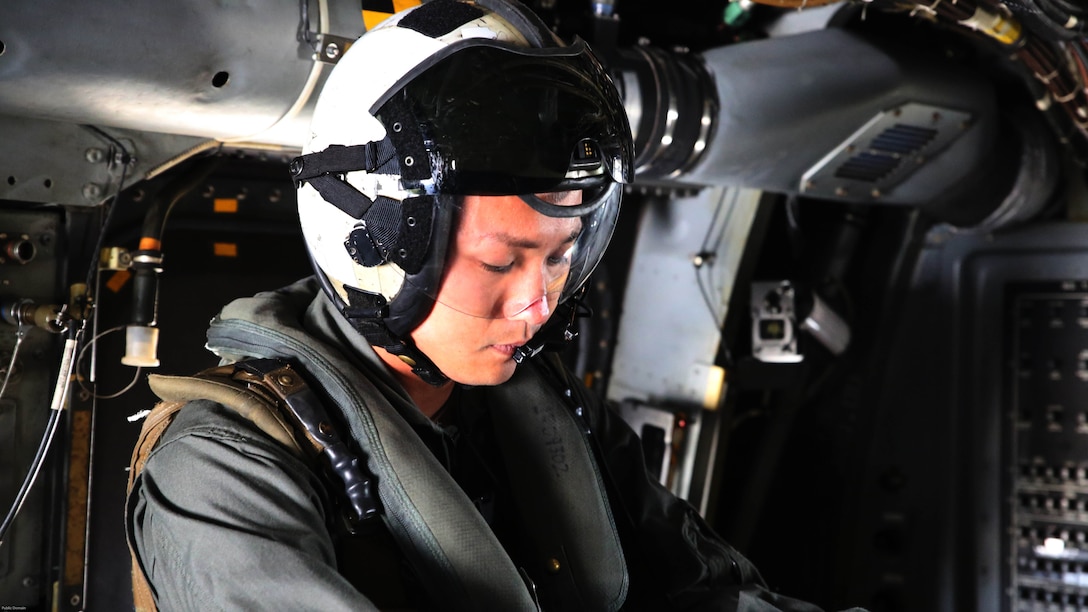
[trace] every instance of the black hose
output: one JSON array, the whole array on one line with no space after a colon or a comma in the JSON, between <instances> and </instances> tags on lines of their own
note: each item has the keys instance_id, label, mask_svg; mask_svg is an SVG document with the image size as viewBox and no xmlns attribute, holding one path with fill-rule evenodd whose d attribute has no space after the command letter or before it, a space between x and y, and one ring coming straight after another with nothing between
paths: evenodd
<instances>
[{"instance_id":1,"label":"black hose","mask_svg":"<svg viewBox=\"0 0 1088 612\"><path fill-rule=\"evenodd\" d=\"M146 239L152 239L157 243L161 241L168 217L174 206L185 196L205 180L220 162L220 157L210 156L201 159L195 163L191 170L180 174L174 179L165 185L159 193L155 196L144 217L141 235L141 243ZM142 243L140 250L144 250Z\"/></svg>"}]
</instances>

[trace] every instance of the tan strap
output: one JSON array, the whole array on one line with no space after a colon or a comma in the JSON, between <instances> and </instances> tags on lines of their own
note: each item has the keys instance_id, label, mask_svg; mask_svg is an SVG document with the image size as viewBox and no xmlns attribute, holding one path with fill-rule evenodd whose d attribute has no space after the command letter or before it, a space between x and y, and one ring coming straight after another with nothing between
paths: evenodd
<instances>
[{"instance_id":1,"label":"tan strap","mask_svg":"<svg viewBox=\"0 0 1088 612\"><path fill-rule=\"evenodd\" d=\"M136 478L143 468L149 455L159 439L185 402L159 402L152 410L145 419L130 460L126 494L130 494ZM155 612L156 606L148 582L139 564L135 552L130 546L132 587L135 612Z\"/></svg>"},{"instance_id":2,"label":"tan strap","mask_svg":"<svg viewBox=\"0 0 1088 612\"><path fill-rule=\"evenodd\" d=\"M269 382L247 377L243 380L235 378L235 366L222 366L204 371L194 376L175 376L153 375L149 376L149 386L162 400L150 412L145 419L130 459L126 495L130 495L136 479L143 470L148 458L180 409L190 401L207 399L228 407L254 423L258 428L302 459L306 456L295 437L295 429L286 421L278 403L278 392L272 389ZM130 545L133 600L136 612L156 612L156 607L149 583Z\"/></svg>"},{"instance_id":3,"label":"tan strap","mask_svg":"<svg viewBox=\"0 0 1088 612\"><path fill-rule=\"evenodd\" d=\"M246 382L238 381L231 377L232 365L203 372L195 376L178 376L150 375L148 381L150 388L165 401L184 402L207 399L228 407L252 422L265 433L286 447L298 457L306 457L296 439L294 427L286 421L278 405L276 396L258 386L264 383L258 379Z\"/></svg>"}]
</instances>

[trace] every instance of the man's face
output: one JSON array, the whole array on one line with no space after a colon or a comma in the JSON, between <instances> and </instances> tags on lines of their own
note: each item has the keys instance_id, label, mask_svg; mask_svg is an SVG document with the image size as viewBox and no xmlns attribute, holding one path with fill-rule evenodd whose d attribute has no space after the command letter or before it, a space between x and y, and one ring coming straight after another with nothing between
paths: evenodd
<instances>
[{"instance_id":1,"label":"man's face","mask_svg":"<svg viewBox=\"0 0 1088 612\"><path fill-rule=\"evenodd\" d=\"M496 385L512 377L516 363L512 359L513 350L529 340L552 314L569 273L571 249L582 226L580 218L551 218L536 212L516 196L466 196L449 250L445 273L433 310L412 334L415 344L453 381L471 385ZM580 204L580 191L557 194L539 194L541 198L558 205Z\"/></svg>"}]
</instances>

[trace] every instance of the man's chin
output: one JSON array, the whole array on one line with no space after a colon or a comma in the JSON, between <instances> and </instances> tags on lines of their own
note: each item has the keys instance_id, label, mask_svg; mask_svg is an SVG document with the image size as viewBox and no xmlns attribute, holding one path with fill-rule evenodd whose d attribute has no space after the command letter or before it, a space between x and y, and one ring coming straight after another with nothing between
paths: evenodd
<instances>
[{"instance_id":1,"label":"man's chin","mask_svg":"<svg viewBox=\"0 0 1088 612\"><path fill-rule=\"evenodd\" d=\"M459 383L472 386L495 386L505 383L513 376L517 363L511 359L504 363L487 367L469 368L452 375L446 374L452 379Z\"/></svg>"}]
</instances>

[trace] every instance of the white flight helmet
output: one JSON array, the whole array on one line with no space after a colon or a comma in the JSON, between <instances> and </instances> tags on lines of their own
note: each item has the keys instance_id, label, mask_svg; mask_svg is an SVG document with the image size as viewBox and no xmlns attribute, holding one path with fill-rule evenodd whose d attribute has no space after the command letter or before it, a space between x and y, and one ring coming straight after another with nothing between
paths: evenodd
<instances>
[{"instance_id":1,"label":"white flight helmet","mask_svg":"<svg viewBox=\"0 0 1088 612\"><path fill-rule=\"evenodd\" d=\"M582 229L572 249L570 273L558 301L563 302L579 288L599 261L611 236L619 209L621 184L630 182L633 158L630 130L621 100L610 77L582 40L565 46L534 13L512 0L434 0L394 15L356 41L342 57L322 89L313 115L310 141L290 167L297 184L300 224L317 274L333 301L368 341L401 356L423 378L437 385L445 379L411 343L409 334L431 311L439 288L459 198L465 195L517 195L543 216L582 218ZM580 206L559 206L533 194L578 189L583 193Z\"/></svg>"}]
</instances>

